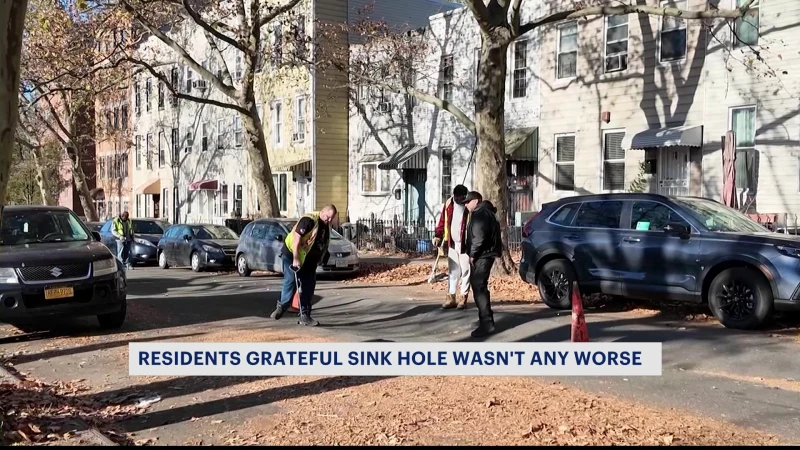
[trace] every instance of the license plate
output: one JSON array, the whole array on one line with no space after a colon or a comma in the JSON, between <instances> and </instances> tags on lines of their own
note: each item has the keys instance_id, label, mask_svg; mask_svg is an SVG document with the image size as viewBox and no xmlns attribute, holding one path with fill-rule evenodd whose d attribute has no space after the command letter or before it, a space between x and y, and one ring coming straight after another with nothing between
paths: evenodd
<instances>
[{"instance_id":1,"label":"license plate","mask_svg":"<svg viewBox=\"0 0 800 450\"><path fill-rule=\"evenodd\" d=\"M348 267L348 265L347 261L335 261L335 267L338 268L344 268Z\"/></svg>"},{"instance_id":2,"label":"license plate","mask_svg":"<svg viewBox=\"0 0 800 450\"><path fill-rule=\"evenodd\" d=\"M74 291L73 287L60 287L58 288L53 288L45 289L45 299L48 300L65 298L74 297Z\"/></svg>"}]
</instances>

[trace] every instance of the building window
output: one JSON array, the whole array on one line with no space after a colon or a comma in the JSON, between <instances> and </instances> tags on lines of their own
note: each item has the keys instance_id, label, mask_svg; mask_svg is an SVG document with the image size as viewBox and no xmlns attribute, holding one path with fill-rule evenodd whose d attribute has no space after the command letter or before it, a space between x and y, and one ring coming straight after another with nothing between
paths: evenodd
<instances>
[{"instance_id":1,"label":"building window","mask_svg":"<svg viewBox=\"0 0 800 450\"><path fill-rule=\"evenodd\" d=\"M107 158L101 158L98 163L99 165L99 174L100 178L107 177L107 175L105 172L105 159Z\"/></svg>"},{"instance_id":2,"label":"building window","mask_svg":"<svg viewBox=\"0 0 800 450\"><path fill-rule=\"evenodd\" d=\"M686 22L682 19L674 17L662 17L661 21L660 44L660 61L665 62L681 60L685 58L687 50L687 35ZM687 4L687 0L670 0L662 2L663 7L679 8L685 11Z\"/></svg>"},{"instance_id":3,"label":"building window","mask_svg":"<svg viewBox=\"0 0 800 450\"><path fill-rule=\"evenodd\" d=\"M756 106L743 107L732 108L730 114L730 129L735 133L735 141L736 157L735 166L736 188L752 190L755 188L756 172L757 151L755 147L756 135Z\"/></svg>"},{"instance_id":4,"label":"building window","mask_svg":"<svg viewBox=\"0 0 800 450\"><path fill-rule=\"evenodd\" d=\"M153 140L153 133L147 133L146 144L146 153L145 157L147 166L147 169L152 169L152 162Z\"/></svg>"},{"instance_id":5,"label":"building window","mask_svg":"<svg viewBox=\"0 0 800 450\"><path fill-rule=\"evenodd\" d=\"M124 102L121 106L121 125L123 129L127 129L128 125L128 105Z\"/></svg>"},{"instance_id":6,"label":"building window","mask_svg":"<svg viewBox=\"0 0 800 450\"><path fill-rule=\"evenodd\" d=\"M217 131L217 147L218 149L222 149L224 148L225 126L225 121L224 119L220 119L218 120Z\"/></svg>"},{"instance_id":7,"label":"building window","mask_svg":"<svg viewBox=\"0 0 800 450\"><path fill-rule=\"evenodd\" d=\"M293 36L295 55L296 60L301 62L305 60L306 56L306 40L305 23L306 19L304 15L299 15L296 23L293 28L294 36Z\"/></svg>"},{"instance_id":8,"label":"building window","mask_svg":"<svg viewBox=\"0 0 800 450\"><path fill-rule=\"evenodd\" d=\"M149 77L146 81L145 96L145 103L146 111L149 112L151 111L151 97L152 85L152 81Z\"/></svg>"},{"instance_id":9,"label":"building window","mask_svg":"<svg viewBox=\"0 0 800 450\"><path fill-rule=\"evenodd\" d=\"M576 22L571 22L558 27L558 44L557 67L557 78L561 79L568 78L572 78L577 76L578 35L578 26Z\"/></svg>"},{"instance_id":10,"label":"building window","mask_svg":"<svg viewBox=\"0 0 800 450\"><path fill-rule=\"evenodd\" d=\"M135 114L137 117L141 115L141 97L140 86L138 82L137 81L134 85L134 96L135 110Z\"/></svg>"},{"instance_id":11,"label":"building window","mask_svg":"<svg viewBox=\"0 0 800 450\"><path fill-rule=\"evenodd\" d=\"M234 77L234 81L240 81L242 77L243 69L243 65L242 54L240 51L236 51L235 56L235 64Z\"/></svg>"},{"instance_id":12,"label":"building window","mask_svg":"<svg viewBox=\"0 0 800 450\"><path fill-rule=\"evenodd\" d=\"M273 184L279 204L279 209L282 211L288 211L287 203L288 189L287 174L273 174ZM259 209L260 212L260 206Z\"/></svg>"},{"instance_id":13,"label":"building window","mask_svg":"<svg viewBox=\"0 0 800 450\"><path fill-rule=\"evenodd\" d=\"M192 210L192 206L193 200L192 195L192 191L187 188L186 201L186 215L191 214Z\"/></svg>"},{"instance_id":14,"label":"building window","mask_svg":"<svg viewBox=\"0 0 800 450\"><path fill-rule=\"evenodd\" d=\"M575 187L575 135L562 135L556 137L556 164L555 189L558 191L574 191Z\"/></svg>"},{"instance_id":15,"label":"building window","mask_svg":"<svg viewBox=\"0 0 800 450\"><path fill-rule=\"evenodd\" d=\"M628 59L628 42L629 36L628 19L629 15L615 15L606 17L605 72L610 72L623 71L627 69Z\"/></svg>"},{"instance_id":16,"label":"building window","mask_svg":"<svg viewBox=\"0 0 800 450\"><path fill-rule=\"evenodd\" d=\"M171 70L170 80L171 84L171 94L170 96L171 106L176 106L178 98L176 94L179 90L179 71L178 67L173 67Z\"/></svg>"},{"instance_id":17,"label":"building window","mask_svg":"<svg viewBox=\"0 0 800 450\"><path fill-rule=\"evenodd\" d=\"M114 107L113 112L113 128L115 129L119 129L120 127L120 111L119 107Z\"/></svg>"},{"instance_id":18,"label":"building window","mask_svg":"<svg viewBox=\"0 0 800 450\"><path fill-rule=\"evenodd\" d=\"M166 139L163 131L159 131L158 147L158 151L159 167L165 167L166 158L164 144Z\"/></svg>"},{"instance_id":19,"label":"building window","mask_svg":"<svg viewBox=\"0 0 800 450\"><path fill-rule=\"evenodd\" d=\"M165 187L162 191L161 199L162 209L162 217L166 220L168 220L170 215L169 204L168 197L169 199L169 189Z\"/></svg>"},{"instance_id":20,"label":"building window","mask_svg":"<svg viewBox=\"0 0 800 450\"><path fill-rule=\"evenodd\" d=\"M159 80L158 83L157 90L158 102L158 106L159 110L163 110L165 101L164 94L164 86L163 82Z\"/></svg>"},{"instance_id":21,"label":"building window","mask_svg":"<svg viewBox=\"0 0 800 450\"><path fill-rule=\"evenodd\" d=\"M450 149L441 149L441 179L442 201L444 204L450 196L452 189L452 153Z\"/></svg>"},{"instance_id":22,"label":"building window","mask_svg":"<svg viewBox=\"0 0 800 450\"><path fill-rule=\"evenodd\" d=\"M184 151L186 154L191 153L193 145L193 134L191 130L187 128L185 135Z\"/></svg>"},{"instance_id":23,"label":"building window","mask_svg":"<svg viewBox=\"0 0 800 450\"><path fill-rule=\"evenodd\" d=\"M515 42L514 49L514 64L513 75L512 98L524 98L527 94L527 40L523 40Z\"/></svg>"},{"instance_id":24,"label":"building window","mask_svg":"<svg viewBox=\"0 0 800 450\"><path fill-rule=\"evenodd\" d=\"M282 145L282 114L283 116L282 103L279 101L273 103L272 108L272 131L273 143L276 147Z\"/></svg>"},{"instance_id":25,"label":"building window","mask_svg":"<svg viewBox=\"0 0 800 450\"><path fill-rule=\"evenodd\" d=\"M625 191L625 161L626 153L622 146L622 142L626 132L607 132L604 134L603 155L603 189L606 191Z\"/></svg>"},{"instance_id":26,"label":"building window","mask_svg":"<svg viewBox=\"0 0 800 450\"><path fill-rule=\"evenodd\" d=\"M390 186L390 180L389 171L379 169L377 163L365 163L361 165L361 191L365 194L376 194L389 192Z\"/></svg>"},{"instance_id":27,"label":"building window","mask_svg":"<svg viewBox=\"0 0 800 450\"><path fill-rule=\"evenodd\" d=\"M141 169L141 137L142 136L139 135L135 136L135 153L136 151L135 160L135 164L137 169Z\"/></svg>"},{"instance_id":28,"label":"building window","mask_svg":"<svg viewBox=\"0 0 800 450\"><path fill-rule=\"evenodd\" d=\"M187 93L191 93L192 89L193 81L193 72L191 68L190 67L186 67L186 72L185 81L186 79L185 88L185 92Z\"/></svg>"},{"instance_id":29,"label":"building window","mask_svg":"<svg viewBox=\"0 0 800 450\"><path fill-rule=\"evenodd\" d=\"M243 131L241 118L237 114L233 119L234 143L237 148L243 147Z\"/></svg>"},{"instance_id":30,"label":"building window","mask_svg":"<svg viewBox=\"0 0 800 450\"><path fill-rule=\"evenodd\" d=\"M305 139L306 117L306 100L304 96L300 96L295 99L294 112L294 121L293 142L303 142Z\"/></svg>"},{"instance_id":31,"label":"building window","mask_svg":"<svg viewBox=\"0 0 800 450\"><path fill-rule=\"evenodd\" d=\"M453 55L446 55L442 57L442 67L441 71L442 77L442 99L445 101L452 101L453 97L454 68Z\"/></svg>"},{"instance_id":32,"label":"building window","mask_svg":"<svg viewBox=\"0 0 800 450\"><path fill-rule=\"evenodd\" d=\"M201 150L201 151L206 152L208 149L210 138L210 126L207 122L203 122L202 127Z\"/></svg>"},{"instance_id":33,"label":"building window","mask_svg":"<svg viewBox=\"0 0 800 450\"><path fill-rule=\"evenodd\" d=\"M180 151L179 153L180 146L180 142L179 131L176 127L171 130L172 154L172 160L173 164L177 164L180 159Z\"/></svg>"},{"instance_id":34,"label":"building window","mask_svg":"<svg viewBox=\"0 0 800 450\"><path fill-rule=\"evenodd\" d=\"M142 217L141 210L141 195L136 195L135 197L136 209L136 213L135 217Z\"/></svg>"},{"instance_id":35,"label":"building window","mask_svg":"<svg viewBox=\"0 0 800 450\"><path fill-rule=\"evenodd\" d=\"M378 100L378 104L377 111L381 113L388 113L391 109L391 107L389 99L385 89L379 89L377 94Z\"/></svg>"},{"instance_id":36,"label":"building window","mask_svg":"<svg viewBox=\"0 0 800 450\"><path fill-rule=\"evenodd\" d=\"M735 35L733 39L734 46L757 46L759 41L760 9L760 0L755 0L750 6L746 13L735 21L734 28ZM737 0L736 7L741 7L745 4L747 0Z\"/></svg>"},{"instance_id":37,"label":"building window","mask_svg":"<svg viewBox=\"0 0 800 450\"><path fill-rule=\"evenodd\" d=\"M278 67L282 65L282 56L283 58L282 49L282 27L280 23L276 23L273 29L272 36L272 63L273 67Z\"/></svg>"},{"instance_id":38,"label":"building window","mask_svg":"<svg viewBox=\"0 0 800 450\"><path fill-rule=\"evenodd\" d=\"M229 211L228 184L222 184L221 189L221 193L220 198L221 206L220 211L222 216L227 216Z\"/></svg>"},{"instance_id":39,"label":"building window","mask_svg":"<svg viewBox=\"0 0 800 450\"><path fill-rule=\"evenodd\" d=\"M234 198L233 203L234 213L239 215L243 215L243 186L240 184L234 184Z\"/></svg>"}]
</instances>

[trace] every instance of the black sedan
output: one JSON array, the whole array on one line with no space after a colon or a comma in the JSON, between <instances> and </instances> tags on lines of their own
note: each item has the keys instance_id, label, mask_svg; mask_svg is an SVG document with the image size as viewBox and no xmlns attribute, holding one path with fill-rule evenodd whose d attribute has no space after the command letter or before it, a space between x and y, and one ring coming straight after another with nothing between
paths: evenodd
<instances>
[{"instance_id":1,"label":"black sedan","mask_svg":"<svg viewBox=\"0 0 800 450\"><path fill-rule=\"evenodd\" d=\"M239 240L239 236L232 230L224 226L211 224L182 224L169 227L158 244L158 266L165 270L171 266L182 267L190 266L194 272L198 272L206 268L235 267L234 257Z\"/></svg>"},{"instance_id":2,"label":"black sedan","mask_svg":"<svg viewBox=\"0 0 800 450\"><path fill-rule=\"evenodd\" d=\"M169 226L168 222L158 219L132 219L135 237L133 244L131 246L131 259L134 264L142 264L155 263L157 260L157 244L162 237L165 231ZM112 224L113 220L108 220L99 231L103 242L115 255L118 255L117 241L112 232Z\"/></svg>"}]
</instances>

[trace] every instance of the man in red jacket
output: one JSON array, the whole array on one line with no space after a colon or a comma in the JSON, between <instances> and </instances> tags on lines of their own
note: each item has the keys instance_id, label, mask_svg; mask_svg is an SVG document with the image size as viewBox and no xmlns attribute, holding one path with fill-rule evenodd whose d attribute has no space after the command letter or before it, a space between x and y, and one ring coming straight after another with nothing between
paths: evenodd
<instances>
[{"instance_id":1,"label":"man in red jacket","mask_svg":"<svg viewBox=\"0 0 800 450\"><path fill-rule=\"evenodd\" d=\"M470 265L465 246L466 229L468 218L468 212L465 207L464 202L469 191L465 186L459 185L454 188L452 196L446 201L435 232L434 244L437 248L442 244L447 253L449 278L447 299L441 308L446 309L455 308L464 309L467 303L470 287ZM459 278L461 282L461 295L457 302L456 295Z\"/></svg>"}]
</instances>

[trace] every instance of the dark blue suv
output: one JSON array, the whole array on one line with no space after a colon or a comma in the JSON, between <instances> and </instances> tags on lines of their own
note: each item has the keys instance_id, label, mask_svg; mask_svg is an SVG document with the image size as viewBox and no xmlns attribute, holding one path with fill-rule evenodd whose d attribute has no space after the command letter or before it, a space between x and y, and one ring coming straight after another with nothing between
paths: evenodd
<instances>
[{"instance_id":1,"label":"dark blue suv","mask_svg":"<svg viewBox=\"0 0 800 450\"><path fill-rule=\"evenodd\" d=\"M668 197L652 194L604 194L570 197L543 205L541 211L527 222L523 229L523 251L520 269L522 279L537 286L544 302L551 308L571 309L571 283L576 280L582 293L598 293L634 298L707 303L717 319L726 327L740 329L757 328L767 321L775 309L792 309L800 304L800 237L773 233L741 213L712 200L693 197Z\"/></svg>"}]
</instances>

